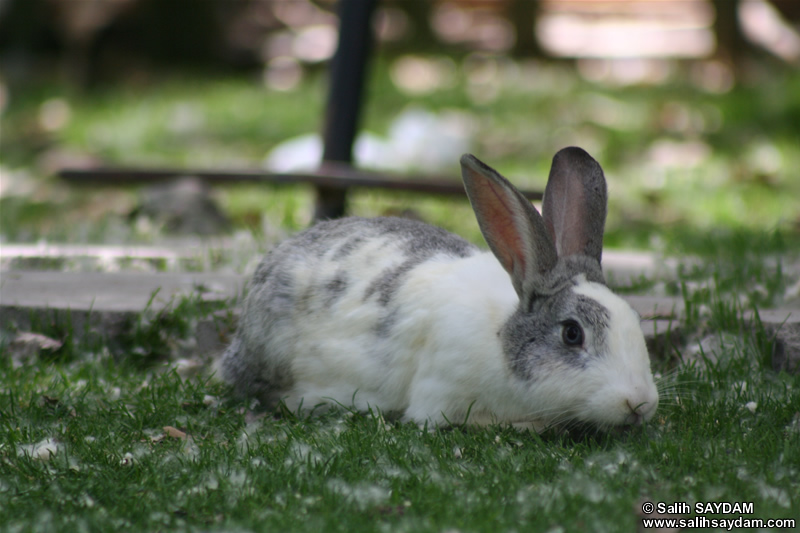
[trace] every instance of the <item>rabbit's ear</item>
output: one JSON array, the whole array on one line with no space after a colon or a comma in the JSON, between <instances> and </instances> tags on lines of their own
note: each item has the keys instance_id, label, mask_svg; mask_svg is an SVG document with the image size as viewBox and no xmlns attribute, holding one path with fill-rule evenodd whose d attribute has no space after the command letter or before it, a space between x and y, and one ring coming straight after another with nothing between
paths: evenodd
<instances>
[{"instance_id":1,"label":"rabbit's ear","mask_svg":"<svg viewBox=\"0 0 800 533\"><path fill-rule=\"evenodd\" d=\"M607 187L602 168L586 151L576 147L569 147L561 150L554 156L542 206L542 217L556 248L559 258L580 254L595 258L600 263L602 253L602 241L607 209Z\"/></svg>"},{"instance_id":2,"label":"rabbit's ear","mask_svg":"<svg viewBox=\"0 0 800 533\"><path fill-rule=\"evenodd\" d=\"M543 289L543 278L555 267L557 260L556 250L540 215L527 199L509 182L498 173L470 154L464 154L461 159L462 176L468 196L485 239L505 270L510 274L514 288L521 299L527 301Z\"/></svg>"}]
</instances>

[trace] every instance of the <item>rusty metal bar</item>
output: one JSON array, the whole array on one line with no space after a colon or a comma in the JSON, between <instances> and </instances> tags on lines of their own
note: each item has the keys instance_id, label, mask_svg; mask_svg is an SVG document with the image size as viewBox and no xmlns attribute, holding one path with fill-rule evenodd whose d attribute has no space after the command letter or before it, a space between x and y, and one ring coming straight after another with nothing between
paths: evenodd
<instances>
[{"instance_id":1,"label":"rusty metal bar","mask_svg":"<svg viewBox=\"0 0 800 533\"><path fill-rule=\"evenodd\" d=\"M116 168L62 169L59 173L60 178L75 185L109 186L132 185L146 185L165 181L183 176L196 176L211 184L217 185L251 183L297 184L304 183L345 193L350 188L372 188L388 190L407 191L448 196L466 196L461 181L440 176L420 176L413 178L385 175L377 175L353 169L347 165L330 164L326 168L326 172L310 173L268 173L257 170L238 170L156 169ZM524 196L532 200L542 200L542 193L537 191L523 191Z\"/></svg>"}]
</instances>

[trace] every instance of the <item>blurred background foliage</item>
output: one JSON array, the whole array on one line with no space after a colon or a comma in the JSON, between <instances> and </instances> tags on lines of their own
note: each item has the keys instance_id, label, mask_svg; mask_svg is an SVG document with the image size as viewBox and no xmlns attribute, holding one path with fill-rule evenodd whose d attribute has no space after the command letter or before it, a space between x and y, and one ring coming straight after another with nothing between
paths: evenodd
<instances>
[{"instance_id":1,"label":"blurred background foliage","mask_svg":"<svg viewBox=\"0 0 800 533\"><path fill-rule=\"evenodd\" d=\"M792 0L540 0L383 0L374 18L375 43L356 154L358 166L395 172L458 176L458 153L470 150L524 188L543 188L553 152L566 145L582 145L605 167L610 189L608 245L698 252L708 247L708 234L735 242L744 233L780 235L764 241L800 249L800 3ZM321 0L0 0L0 242L49 240L73 242L150 242L165 239L166 227L142 217L142 188L71 188L54 176L60 168L110 166L289 170L315 169L319 158L318 136L324 117L328 65L337 40L336 2ZM306 186L235 185L209 191L232 222L225 230L279 236L310 224L314 193ZM349 198L352 213L366 215L409 212L480 241L469 207L464 200L360 190Z\"/></svg>"}]
</instances>

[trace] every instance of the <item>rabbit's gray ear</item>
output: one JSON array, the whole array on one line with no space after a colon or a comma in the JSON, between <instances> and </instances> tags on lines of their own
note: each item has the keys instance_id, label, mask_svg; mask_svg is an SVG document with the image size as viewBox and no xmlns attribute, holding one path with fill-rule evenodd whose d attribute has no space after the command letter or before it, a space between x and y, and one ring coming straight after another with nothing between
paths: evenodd
<instances>
[{"instance_id":1,"label":"rabbit's gray ear","mask_svg":"<svg viewBox=\"0 0 800 533\"><path fill-rule=\"evenodd\" d=\"M602 252L602 241L607 209L607 187L602 168L585 150L575 147L561 149L554 157L542 204L542 217L556 248L558 257L564 257L580 254L595 258L600 264Z\"/></svg>"},{"instance_id":2,"label":"rabbit's gray ear","mask_svg":"<svg viewBox=\"0 0 800 533\"><path fill-rule=\"evenodd\" d=\"M464 184L482 233L494 254L511 277L513 285L521 300L527 300L542 289L543 279L555 266L557 261L556 250L540 215L527 199L509 182L498 173L470 154L464 154L460 160Z\"/></svg>"}]
</instances>

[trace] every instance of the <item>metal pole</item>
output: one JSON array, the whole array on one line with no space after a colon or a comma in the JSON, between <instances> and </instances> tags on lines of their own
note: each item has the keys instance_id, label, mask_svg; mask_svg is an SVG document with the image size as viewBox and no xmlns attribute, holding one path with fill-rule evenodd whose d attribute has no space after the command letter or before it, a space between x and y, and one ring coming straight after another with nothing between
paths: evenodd
<instances>
[{"instance_id":1,"label":"metal pole","mask_svg":"<svg viewBox=\"0 0 800 533\"><path fill-rule=\"evenodd\" d=\"M330 81L323 138L324 146L322 170L324 174L327 162L352 164L352 151L362 105L367 63L372 45L372 34L371 19L378 0L340 0L338 5L339 21L339 33L337 50L331 62ZM317 220L344 216L346 205L346 189L318 186L314 218Z\"/></svg>"}]
</instances>

